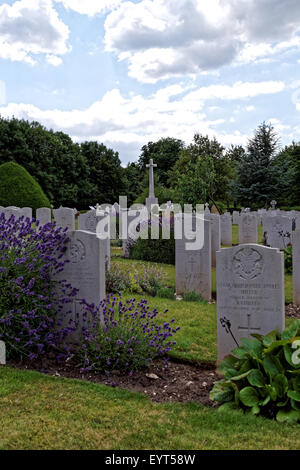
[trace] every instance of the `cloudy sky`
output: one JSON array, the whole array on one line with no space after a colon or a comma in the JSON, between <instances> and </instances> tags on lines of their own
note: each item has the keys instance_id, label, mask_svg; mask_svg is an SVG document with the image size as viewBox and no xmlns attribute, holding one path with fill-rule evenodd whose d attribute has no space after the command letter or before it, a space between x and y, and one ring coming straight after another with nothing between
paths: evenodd
<instances>
[{"instance_id":1,"label":"cloudy sky","mask_svg":"<svg viewBox=\"0 0 300 470\"><path fill-rule=\"evenodd\" d=\"M255 128L263 121L271 122L279 133L282 145L300 140L300 0L9 0L0 0L0 115L7 117L14 116L43 123L46 127L66 132L76 141L97 140L118 151L123 164L137 160L141 146L162 137L177 137L190 144L195 132L217 137L224 145L245 144Z\"/></svg>"}]
</instances>

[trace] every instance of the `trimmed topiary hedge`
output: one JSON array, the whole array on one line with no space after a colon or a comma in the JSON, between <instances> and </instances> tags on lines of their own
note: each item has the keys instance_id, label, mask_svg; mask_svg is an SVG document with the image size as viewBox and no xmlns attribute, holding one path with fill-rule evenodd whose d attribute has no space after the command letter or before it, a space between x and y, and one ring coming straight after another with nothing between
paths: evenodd
<instances>
[{"instance_id":1,"label":"trimmed topiary hedge","mask_svg":"<svg viewBox=\"0 0 300 470\"><path fill-rule=\"evenodd\" d=\"M43 207L51 208L50 202L44 193L42 189L35 179L29 174L25 168L13 162L8 162L0 165L0 206L7 207L7 206L26 207L31 207L34 211L38 208Z\"/></svg>"}]
</instances>

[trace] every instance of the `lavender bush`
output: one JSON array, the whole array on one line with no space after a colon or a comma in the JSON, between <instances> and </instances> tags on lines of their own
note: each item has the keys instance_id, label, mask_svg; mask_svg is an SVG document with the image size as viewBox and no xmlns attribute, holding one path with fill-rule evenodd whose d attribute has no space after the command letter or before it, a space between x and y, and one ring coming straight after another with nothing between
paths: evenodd
<instances>
[{"instance_id":1,"label":"lavender bush","mask_svg":"<svg viewBox=\"0 0 300 470\"><path fill-rule=\"evenodd\" d=\"M158 313L156 309L151 311L146 299L138 302L134 299L124 301L120 298L111 294L100 303L104 319L101 327L96 320L94 326L85 331L81 357L83 366L81 371L109 372L113 370L120 370L131 374L134 370L138 370L147 367L152 360L163 355L167 360L166 356L176 342L170 340L179 328L173 327L174 319L169 322L158 324ZM93 314L97 317L95 310Z\"/></svg>"},{"instance_id":2,"label":"lavender bush","mask_svg":"<svg viewBox=\"0 0 300 470\"><path fill-rule=\"evenodd\" d=\"M58 359L64 348L64 341L70 333L75 330L65 305L71 302L77 291L64 281L57 282L54 286L53 276L62 271L66 262L62 260L68 238L66 232L50 223L43 226L22 217L17 220L12 216L6 221L4 214L0 214L0 339L6 343L8 358L21 359L28 357L33 360L39 358L49 351L55 351Z\"/></svg>"}]
</instances>

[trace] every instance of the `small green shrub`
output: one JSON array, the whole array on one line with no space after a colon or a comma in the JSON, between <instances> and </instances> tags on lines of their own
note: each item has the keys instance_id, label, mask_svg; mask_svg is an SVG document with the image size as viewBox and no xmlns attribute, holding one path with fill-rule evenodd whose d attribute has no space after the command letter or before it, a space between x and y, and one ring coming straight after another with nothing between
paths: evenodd
<instances>
[{"instance_id":1,"label":"small green shrub","mask_svg":"<svg viewBox=\"0 0 300 470\"><path fill-rule=\"evenodd\" d=\"M38 208L43 207L51 207L50 203L39 184L37 182L23 167L13 162L8 162L0 165L0 205L4 207L12 206L21 207L31 207L34 211Z\"/></svg>"},{"instance_id":2,"label":"small green shrub","mask_svg":"<svg viewBox=\"0 0 300 470\"><path fill-rule=\"evenodd\" d=\"M183 293L182 296L183 300L186 301L203 302L203 303L205 302L203 298L200 294L198 294L195 292L185 292L187 293Z\"/></svg>"},{"instance_id":3,"label":"small green shrub","mask_svg":"<svg viewBox=\"0 0 300 470\"><path fill-rule=\"evenodd\" d=\"M151 239L151 221L146 222L146 226L140 228L140 233L144 233L148 236L148 240L141 237L130 246L129 258L139 260L168 264L175 264L175 250L174 227L174 220L171 216L170 225L170 239L162 239L162 226L161 217L157 223L157 227L159 231L160 237L159 239Z\"/></svg>"},{"instance_id":4,"label":"small green shrub","mask_svg":"<svg viewBox=\"0 0 300 470\"><path fill-rule=\"evenodd\" d=\"M166 298L171 300L175 300L175 289L173 288L163 287L157 290L159 291L156 292L156 296L162 298Z\"/></svg>"},{"instance_id":5,"label":"small green shrub","mask_svg":"<svg viewBox=\"0 0 300 470\"><path fill-rule=\"evenodd\" d=\"M241 409L255 415L261 415L274 418L281 422L285 421L292 422L300 421L300 320L296 320L280 334L275 330L265 336L254 334L252 339L246 338L241 339L242 345L233 350L231 355L227 356L219 367L219 371L225 377L220 381L216 383L210 394L210 399L222 403L221 409Z\"/></svg>"},{"instance_id":6,"label":"small green shrub","mask_svg":"<svg viewBox=\"0 0 300 470\"><path fill-rule=\"evenodd\" d=\"M292 250L292 246L290 244L284 251L284 255L285 273L288 274L292 274L293 264Z\"/></svg>"}]
</instances>

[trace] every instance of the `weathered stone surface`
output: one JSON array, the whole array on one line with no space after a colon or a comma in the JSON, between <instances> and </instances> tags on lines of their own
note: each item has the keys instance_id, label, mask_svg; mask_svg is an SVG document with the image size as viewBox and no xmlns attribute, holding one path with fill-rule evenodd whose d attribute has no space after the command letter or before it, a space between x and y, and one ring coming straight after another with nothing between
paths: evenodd
<instances>
[{"instance_id":1,"label":"weathered stone surface","mask_svg":"<svg viewBox=\"0 0 300 470\"><path fill-rule=\"evenodd\" d=\"M76 229L75 228L75 217L76 211L75 209L67 208L60 207L59 209L54 209L53 212L55 221L57 226L62 228L66 228L71 231Z\"/></svg>"},{"instance_id":2,"label":"weathered stone surface","mask_svg":"<svg viewBox=\"0 0 300 470\"><path fill-rule=\"evenodd\" d=\"M277 215L269 218L264 226L264 231L266 231L266 244L271 247L277 248L283 250L291 243L292 229L292 219L281 215Z\"/></svg>"},{"instance_id":3,"label":"weathered stone surface","mask_svg":"<svg viewBox=\"0 0 300 470\"><path fill-rule=\"evenodd\" d=\"M217 305L218 359L222 359L232 351L236 346L241 344L241 337L251 337L252 333L266 334L275 329L282 331L284 326L284 256L279 250L255 244L247 244L234 247L221 249L217 254Z\"/></svg>"},{"instance_id":4,"label":"weathered stone surface","mask_svg":"<svg viewBox=\"0 0 300 470\"><path fill-rule=\"evenodd\" d=\"M245 213L240 215L239 222L239 244L257 243L257 216L254 214L249 213Z\"/></svg>"},{"instance_id":5,"label":"weathered stone surface","mask_svg":"<svg viewBox=\"0 0 300 470\"><path fill-rule=\"evenodd\" d=\"M78 293L72 304L72 319L75 320L79 327L84 325L82 316L83 310L81 302L84 298L90 304L94 304L98 306L100 302L105 296L105 252L104 241L99 239L96 235L90 232L82 231L69 231L68 236L69 240L65 257L69 262L65 264L64 271L55 277L58 280L65 279L75 288L79 289ZM70 310L70 306L66 305L67 310Z\"/></svg>"},{"instance_id":6,"label":"weathered stone surface","mask_svg":"<svg viewBox=\"0 0 300 470\"><path fill-rule=\"evenodd\" d=\"M232 222L230 213L226 213L220 216L221 228L221 241L222 245L226 245L228 246L232 245Z\"/></svg>"},{"instance_id":7,"label":"weathered stone surface","mask_svg":"<svg viewBox=\"0 0 300 470\"><path fill-rule=\"evenodd\" d=\"M212 267L216 267L216 252L220 250L221 246L221 235L220 216L217 214L210 214L211 228L211 257Z\"/></svg>"},{"instance_id":8,"label":"weathered stone surface","mask_svg":"<svg viewBox=\"0 0 300 470\"><path fill-rule=\"evenodd\" d=\"M38 208L36 212L36 218L40 223L40 225L46 225L46 224L51 222L51 209L49 208Z\"/></svg>"},{"instance_id":9,"label":"weathered stone surface","mask_svg":"<svg viewBox=\"0 0 300 470\"><path fill-rule=\"evenodd\" d=\"M183 238L176 240L176 251L175 255L176 273L176 294L179 295L189 292L194 292L201 295L207 301L211 300L211 224L210 220L204 220L203 218L197 217L198 221L198 230L202 231L202 235L203 243L200 249L193 250L189 250L186 244L191 242L190 235L189 233L183 233Z\"/></svg>"},{"instance_id":10,"label":"weathered stone surface","mask_svg":"<svg viewBox=\"0 0 300 470\"><path fill-rule=\"evenodd\" d=\"M293 232L292 238L293 254L293 303L296 305L300 306L300 229L298 229Z\"/></svg>"}]
</instances>

